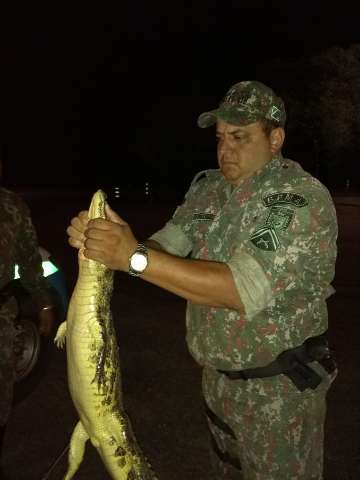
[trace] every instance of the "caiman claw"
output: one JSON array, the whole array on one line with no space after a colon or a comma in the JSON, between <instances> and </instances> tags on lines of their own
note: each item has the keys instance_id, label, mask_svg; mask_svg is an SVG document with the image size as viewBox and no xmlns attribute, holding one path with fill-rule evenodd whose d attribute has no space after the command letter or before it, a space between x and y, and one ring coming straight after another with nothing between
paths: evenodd
<instances>
[{"instance_id":1,"label":"caiman claw","mask_svg":"<svg viewBox=\"0 0 360 480\"><path fill-rule=\"evenodd\" d=\"M66 322L62 322L59 327L56 335L54 339L54 342L58 348L63 348L65 344L66 338Z\"/></svg>"}]
</instances>

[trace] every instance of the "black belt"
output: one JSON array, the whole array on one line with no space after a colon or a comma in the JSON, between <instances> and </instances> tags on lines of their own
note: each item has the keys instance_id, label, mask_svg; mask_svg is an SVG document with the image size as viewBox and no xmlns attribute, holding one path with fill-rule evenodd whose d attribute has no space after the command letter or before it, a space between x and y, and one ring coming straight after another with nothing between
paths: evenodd
<instances>
[{"instance_id":1,"label":"black belt","mask_svg":"<svg viewBox=\"0 0 360 480\"><path fill-rule=\"evenodd\" d=\"M328 373L332 373L337 367L334 358L331 356L326 336L327 332L318 336L308 338L302 345L282 352L277 357L273 362L263 367L233 371L217 370L232 380L242 379L244 380L270 377L282 374L286 375L295 385L301 392L308 388L314 389L321 383L322 378L317 372L306 364L316 361L323 366Z\"/></svg>"}]
</instances>

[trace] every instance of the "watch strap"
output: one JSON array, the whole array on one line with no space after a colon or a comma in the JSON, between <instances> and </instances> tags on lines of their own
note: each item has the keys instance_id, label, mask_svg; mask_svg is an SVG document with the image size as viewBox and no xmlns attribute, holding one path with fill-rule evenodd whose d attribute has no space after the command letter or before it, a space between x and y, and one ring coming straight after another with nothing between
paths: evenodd
<instances>
[{"instance_id":1,"label":"watch strap","mask_svg":"<svg viewBox=\"0 0 360 480\"><path fill-rule=\"evenodd\" d=\"M145 255L147 260L148 256L148 249L146 245L142 243L139 243L136 249L129 259L129 266L128 273L133 276L138 276L142 274L146 267L141 271L139 271L133 268L131 264L131 260L134 254L138 253Z\"/></svg>"}]
</instances>

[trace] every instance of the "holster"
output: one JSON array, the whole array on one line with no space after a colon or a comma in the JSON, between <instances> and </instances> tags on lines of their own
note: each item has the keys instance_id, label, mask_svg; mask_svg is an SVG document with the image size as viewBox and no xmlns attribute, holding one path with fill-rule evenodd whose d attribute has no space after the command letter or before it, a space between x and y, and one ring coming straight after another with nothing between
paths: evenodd
<instances>
[{"instance_id":1,"label":"holster","mask_svg":"<svg viewBox=\"0 0 360 480\"><path fill-rule=\"evenodd\" d=\"M330 352L327 339L327 332L320 335L308 338L302 345L286 350L280 353L273 362L263 367L233 371L217 370L233 380L240 379L246 380L257 378L264 378L284 374L292 381L299 391L303 391L308 388L315 389L322 382L322 377L312 368L308 364L312 362L317 361L328 373L332 373L337 367L335 360Z\"/></svg>"}]
</instances>

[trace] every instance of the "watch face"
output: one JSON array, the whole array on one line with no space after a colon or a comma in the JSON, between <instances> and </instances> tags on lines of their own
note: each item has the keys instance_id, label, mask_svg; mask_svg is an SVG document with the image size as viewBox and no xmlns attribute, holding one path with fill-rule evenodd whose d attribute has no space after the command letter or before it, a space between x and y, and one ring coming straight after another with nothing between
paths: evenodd
<instances>
[{"instance_id":1,"label":"watch face","mask_svg":"<svg viewBox=\"0 0 360 480\"><path fill-rule=\"evenodd\" d=\"M144 255L140 253L136 252L131 258L131 267L135 270L141 272L146 268L147 264L147 257Z\"/></svg>"}]
</instances>

